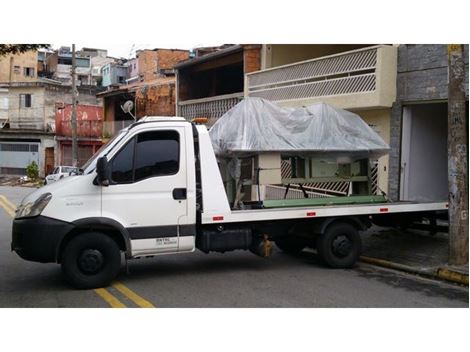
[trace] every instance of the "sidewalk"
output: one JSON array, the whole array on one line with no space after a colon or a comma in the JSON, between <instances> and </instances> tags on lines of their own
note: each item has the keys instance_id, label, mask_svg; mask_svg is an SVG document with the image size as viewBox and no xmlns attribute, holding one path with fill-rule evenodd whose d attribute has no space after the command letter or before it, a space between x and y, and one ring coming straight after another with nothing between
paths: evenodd
<instances>
[{"instance_id":1,"label":"sidewalk","mask_svg":"<svg viewBox=\"0 0 470 352\"><path fill-rule=\"evenodd\" d=\"M445 233L439 233L432 235L425 231L413 230L400 231L400 230L373 226L368 231L364 232L362 237L363 243L363 247L361 261L386 267L405 271L421 275L437 278L468 285L468 276L469 268L468 264L463 266L450 266L447 261L448 257L448 235Z\"/></svg>"}]
</instances>

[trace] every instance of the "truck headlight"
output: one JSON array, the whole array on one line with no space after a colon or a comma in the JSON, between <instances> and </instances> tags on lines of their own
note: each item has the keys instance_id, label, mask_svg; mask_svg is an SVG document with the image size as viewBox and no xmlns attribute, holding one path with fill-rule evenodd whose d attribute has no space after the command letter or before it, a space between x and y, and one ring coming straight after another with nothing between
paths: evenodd
<instances>
[{"instance_id":1,"label":"truck headlight","mask_svg":"<svg viewBox=\"0 0 470 352\"><path fill-rule=\"evenodd\" d=\"M17 219L21 218L34 217L40 215L51 199L52 197L51 193L45 193L40 196L37 200L33 202L29 202L25 204L20 206L17 211L16 216Z\"/></svg>"}]
</instances>

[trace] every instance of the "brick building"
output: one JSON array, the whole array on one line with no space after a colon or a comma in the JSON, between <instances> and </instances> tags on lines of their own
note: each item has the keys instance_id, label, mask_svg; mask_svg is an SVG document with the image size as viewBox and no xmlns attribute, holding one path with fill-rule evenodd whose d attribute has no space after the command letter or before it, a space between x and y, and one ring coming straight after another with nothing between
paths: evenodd
<instances>
[{"instance_id":1,"label":"brick building","mask_svg":"<svg viewBox=\"0 0 470 352\"><path fill-rule=\"evenodd\" d=\"M115 85L110 85L107 91L98 94L99 97L103 98L104 121L103 134L105 138L109 138L117 131L125 127L134 121L134 117L138 119L141 117L150 115L159 116L175 116L175 80L174 65L179 62L188 58L190 53L186 50L174 49L155 49L153 50L142 50L137 52L137 57L128 61L128 75L127 84ZM122 109L123 104L129 100L134 103L134 107L130 113L124 113Z\"/></svg>"}]
</instances>

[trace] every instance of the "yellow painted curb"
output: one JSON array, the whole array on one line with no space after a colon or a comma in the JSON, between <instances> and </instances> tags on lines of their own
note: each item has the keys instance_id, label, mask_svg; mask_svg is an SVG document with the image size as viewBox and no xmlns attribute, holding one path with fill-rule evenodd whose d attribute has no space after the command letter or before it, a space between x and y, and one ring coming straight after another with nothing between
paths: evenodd
<instances>
[{"instance_id":1,"label":"yellow painted curb","mask_svg":"<svg viewBox=\"0 0 470 352\"><path fill-rule=\"evenodd\" d=\"M469 279L468 275L467 275L457 272L444 268L439 268L437 271L437 276L440 278L448 281L455 282L462 284L469 285Z\"/></svg>"},{"instance_id":2,"label":"yellow painted curb","mask_svg":"<svg viewBox=\"0 0 470 352\"><path fill-rule=\"evenodd\" d=\"M423 268L417 268L406 265L385 260L382 259L364 256L361 256L360 259L363 262L383 267L407 272L424 276L430 277L435 279L439 279L460 284L467 285L469 284L468 275L444 268L436 268L438 269L430 268L429 269Z\"/></svg>"}]
</instances>

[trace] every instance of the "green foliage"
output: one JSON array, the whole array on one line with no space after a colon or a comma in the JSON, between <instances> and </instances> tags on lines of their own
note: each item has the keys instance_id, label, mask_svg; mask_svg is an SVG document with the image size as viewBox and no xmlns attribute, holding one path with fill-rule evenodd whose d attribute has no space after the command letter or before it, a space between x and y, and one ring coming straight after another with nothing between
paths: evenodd
<instances>
[{"instance_id":1,"label":"green foliage","mask_svg":"<svg viewBox=\"0 0 470 352\"><path fill-rule=\"evenodd\" d=\"M51 44L0 44L0 57L5 56L9 54L14 54L12 55L23 53L29 51L35 51L42 48L49 48Z\"/></svg>"},{"instance_id":2,"label":"green foliage","mask_svg":"<svg viewBox=\"0 0 470 352\"><path fill-rule=\"evenodd\" d=\"M38 178L39 174L39 169L38 164L34 161L33 161L26 167L26 171L27 175L29 178L34 180Z\"/></svg>"}]
</instances>

